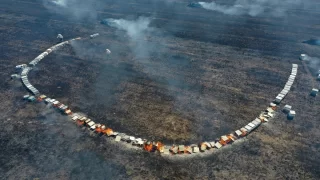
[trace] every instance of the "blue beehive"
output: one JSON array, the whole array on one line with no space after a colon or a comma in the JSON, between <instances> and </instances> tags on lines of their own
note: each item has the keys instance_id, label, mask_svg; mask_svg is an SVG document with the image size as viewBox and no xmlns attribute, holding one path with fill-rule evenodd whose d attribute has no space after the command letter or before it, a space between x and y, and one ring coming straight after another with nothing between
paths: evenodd
<instances>
[{"instance_id":1,"label":"blue beehive","mask_svg":"<svg viewBox=\"0 0 320 180\"><path fill-rule=\"evenodd\" d=\"M32 102L36 100L37 99L33 96L30 96L28 99L28 101Z\"/></svg>"},{"instance_id":2,"label":"blue beehive","mask_svg":"<svg viewBox=\"0 0 320 180\"><path fill-rule=\"evenodd\" d=\"M24 95L23 98L25 100L26 100L31 96L29 95Z\"/></svg>"}]
</instances>

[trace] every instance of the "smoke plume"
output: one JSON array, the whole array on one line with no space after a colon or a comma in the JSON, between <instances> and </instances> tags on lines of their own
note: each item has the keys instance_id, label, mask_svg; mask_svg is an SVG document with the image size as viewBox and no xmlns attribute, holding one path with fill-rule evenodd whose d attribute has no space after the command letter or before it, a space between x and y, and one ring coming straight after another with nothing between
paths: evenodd
<instances>
[{"instance_id":1,"label":"smoke plume","mask_svg":"<svg viewBox=\"0 0 320 180\"><path fill-rule=\"evenodd\" d=\"M314 74L318 73L320 70L320 59L316 57L312 57L307 55L306 54L303 60L304 61L305 61L311 70Z\"/></svg>"},{"instance_id":2,"label":"smoke plume","mask_svg":"<svg viewBox=\"0 0 320 180\"><path fill-rule=\"evenodd\" d=\"M66 0L53 0L52 2L57 5L62 7L66 7Z\"/></svg>"},{"instance_id":3,"label":"smoke plume","mask_svg":"<svg viewBox=\"0 0 320 180\"><path fill-rule=\"evenodd\" d=\"M307 40L308 41L304 41L302 42L310 45L313 45L320 46L320 40L318 39L312 39L314 38Z\"/></svg>"},{"instance_id":4,"label":"smoke plume","mask_svg":"<svg viewBox=\"0 0 320 180\"><path fill-rule=\"evenodd\" d=\"M107 21L109 26L116 28L121 31L125 33L128 38L129 45L132 52L134 56L135 63L138 63L139 66L142 66L144 72L149 73L154 73L155 71L156 65L150 66L151 55L160 51L160 45L158 42L154 42L150 39L156 36L162 36L159 30L150 26L152 18L148 17L143 17L143 16L134 20L116 19L108 19L104 20ZM161 56L160 54L156 54L157 57ZM151 74L154 75L156 74Z\"/></svg>"},{"instance_id":5,"label":"smoke plume","mask_svg":"<svg viewBox=\"0 0 320 180\"><path fill-rule=\"evenodd\" d=\"M97 17L97 12L100 4L99 0L96 1L92 0L42 0L45 8L46 8L50 11L57 14L66 16L67 17L74 20L95 20Z\"/></svg>"},{"instance_id":6,"label":"smoke plume","mask_svg":"<svg viewBox=\"0 0 320 180\"><path fill-rule=\"evenodd\" d=\"M111 22L108 24L112 27L114 27L118 29L126 31L127 35L132 39L130 40L136 41L144 37L144 34L149 32L153 30L152 29L149 25L151 21L151 19L146 17L140 17L136 20L132 20L118 19L107 19L107 21Z\"/></svg>"},{"instance_id":7,"label":"smoke plume","mask_svg":"<svg viewBox=\"0 0 320 180\"><path fill-rule=\"evenodd\" d=\"M302 0L249 0L236 0L234 4L230 6L224 5L220 5L214 2L206 3L208 2L199 2L200 5L205 9L219 12L230 15L248 15L252 16L265 15L269 15L277 17L284 16L288 9L295 7L299 5L302 5Z\"/></svg>"}]
</instances>

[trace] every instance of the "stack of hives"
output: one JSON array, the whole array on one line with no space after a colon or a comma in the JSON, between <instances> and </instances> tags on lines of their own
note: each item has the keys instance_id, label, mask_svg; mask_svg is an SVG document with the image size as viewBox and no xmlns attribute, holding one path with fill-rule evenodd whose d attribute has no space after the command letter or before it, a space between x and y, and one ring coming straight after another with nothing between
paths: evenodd
<instances>
[{"instance_id":1,"label":"stack of hives","mask_svg":"<svg viewBox=\"0 0 320 180\"><path fill-rule=\"evenodd\" d=\"M133 136L130 136L124 133L115 132L114 130L107 126L103 124L96 123L92 120L89 118L82 115L79 115L78 113L74 113L69 117L79 126L81 126L86 127L92 131L93 131L100 135L105 135L114 138L116 142L123 141L131 144L137 146L141 146L141 147L145 144L147 144L147 140L143 140L142 138L137 138Z\"/></svg>"},{"instance_id":2,"label":"stack of hives","mask_svg":"<svg viewBox=\"0 0 320 180\"><path fill-rule=\"evenodd\" d=\"M42 53L34 59L29 63L30 68L25 64L17 65L16 68L17 69L19 70L22 69L20 76L16 74L11 75L11 78L21 78L21 79L23 83L27 88L29 90L36 96L40 95L39 94L39 91L33 86L32 86L28 80L28 74L31 69L35 66L45 57L52 52L59 49L60 48L67 44L69 44L69 41L65 41L63 42L62 42L53 46ZM97 33L89 36L91 37L89 38L93 38L98 36L99 34ZM70 41L80 40L81 38L79 37L77 38L71 39Z\"/></svg>"},{"instance_id":3,"label":"stack of hives","mask_svg":"<svg viewBox=\"0 0 320 180\"><path fill-rule=\"evenodd\" d=\"M12 74L11 77L11 79L20 79L22 77L20 75L16 74Z\"/></svg>"},{"instance_id":4,"label":"stack of hives","mask_svg":"<svg viewBox=\"0 0 320 180\"><path fill-rule=\"evenodd\" d=\"M193 154L207 151L208 150L219 149L240 139L241 138L246 136L259 126L262 122L267 122L258 118L256 118L256 119L252 121L243 127L239 129L232 133L225 135L221 136L218 140L208 142L204 142L197 144L193 144L188 146L182 145L174 145L170 147L163 147L162 153L166 154L173 154L171 155L179 154Z\"/></svg>"},{"instance_id":5,"label":"stack of hives","mask_svg":"<svg viewBox=\"0 0 320 180\"><path fill-rule=\"evenodd\" d=\"M46 104L51 106L57 109L61 112L67 115L71 115L72 113L72 112L68 106L58 101L59 100L49 98L44 95L40 95L38 100L40 101L44 101L45 103Z\"/></svg>"},{"instance_id":6,"label":"stack of hives","mask_svg":"<svg viewBox=\"0 0 320 180\"><path fill-rule=\"evenodd\" d=\"M313 88L310 94L310 95L315 97L315 95L316 97L319 91L319 89Z\"/></svg>"},{"instance_id":7,"label":"stack of hives","mask_svg":"<svg viewBox=\"0 0 320 180\"><path fill-rule=\"evenodd\" d=\"M115 141L118 142L122 141L141 148L149 152L153 152L157 151L164 154L188 154L207 151L207 149L214 148L220 148L225 145L236 139L235 135L231 134L226 136L222 136L220 140L215 142L211 142L209 143L205 142L198 145L194 145L186 146L182 145L169 147L165 147L161 142L154 142L128 135L124 133L115 132L114 130L109 127L105 125L94 122L93 120L83 115L76 113L72 113L69 107L59 102L58 100L49 98L44 95L40 95L37 100L58 109L65 114L70 116L70 119L74 121L77 125L81 127L85 127L92 131L101 136L104 135L114 138ZM35 97L27 95L23 98L30 101L36 101Z\"/></svg>"},{"instance_id":8,"label":"stack of hives","mask_svg":"<svg viewBox=\"0 0 320 180\"><path fill-rule=\"evenodd\" d=\"M23 69L21 73L21 79L23 83L29 91L30 91L35 95L37 96L39 93L39 91L33 86L31 84L28 80L28 72L33 68L27 67Z\"/></svg>"},{"instance_id":9,"label":"stack of hives","mask_svg":"<svg viewBox=\"0 0 320 180\"><path fill-rule=\"evenodd\" d=\"M296 64L292 64L292 71L286 84L285 85L284 89L280 92L274 101L276 104L280 104L282 100L283 100L290 90L293 83L297 74L298 65Z\"/></svg>"},{"instance_id":10,"label":"stack of hives","mask_svg":"<svg viewBox=\"0 0 320 180\"><path fill-rule=\"evenodd\" d=\"M96 34L93 34L89 36L91 39L96 37L99 36L99 33L94 33Z\"/></svg>"},{"instance_id":11,"label":"stack of hives","mask_svg":"<svg viewBox=\"0 0 320 180\"><path fill-rule=\"evenodd\" d=\"M18 70L26 68L28 66L25 64L20 64L22 65L17 65L16 68Z\"/></svg>"},{"instance_id":12,"label":"stack of hives","mask_svg":"<svg viewBox=\"0 0 320 180\"><path fill-rule=\"evenodd\" d=\"M287 114L287 118L289 119L293 119L295 117L296 113L292 108L292 106L287 104L287 105L284 106L283 111L283 112Z\"/></svg>"},{"instance_id":13,"label":"stack of hives","mask_svg":"<svg viewBox=\"0 0 320 180\"><path fill-rule=\"evenodd\" d=\"M33 60L28 64L33 67L33 66L37 66L35 65L40 61L52 51L50 48L48 50L44 52L39 55Z\"/></svg>"},{"instance_id":14,"label":"stack of hives","mask_svg":"<svg viewBox=\"0 0 320 180\"><path fill-rule=\"evenodd\" d=\"M70 43L69 42L69 41L66 41L62 42L51 47L44 52L42 53L29 63L29 64L31 67L35 66L45 57L52 52L59 49L60 48ZM98 34L94 34L90 36L92 38L96 37L100 34L96 33ZM77 38L71 39L70 41L72 41L76 40L80 40L81 38L79 37Z\"/></svg>"},{"instance_id":15,"label":"stack of hives","mask_svg":"<svg viewBox=\"0 0 320 180\"><path fill-rule=\"evenodd\" d=\"M30 67L27 67L23 68L23 69L21 73L21 76L27 76L29 72L31 69Z\"/></svg>"},{"instance_id":16,"label":"stack of hives","mask_svg":"<svg viewBox=\"0 0 320 180\"><path fill-rule=\"evenodd\" d=\"M67 41L63 41L65 42L62 42L53 46L45 51L45 52L42 53L29 63L30 66L34 66L38 64L38 62L39 62L45 57L52 52L59 49L60 48L67 44L69 44L69 42Z\"/></svg>"},{"instance_id":17,"label":"stack of hives","mask_svg":"<svg viewBox=\"0 0 320 180\"><path fill-rule=\"evenodd\" d=\"M28 100L28 101L32 102L36 100L35 96L25 95L23 97L24 100Z\"/></svg>"},{"instance_id":18,"label":"stack of hives","mask_svg":"<svg viewBox=\"0 0 320 180\"><path fill-rule=\"evenodd\" d=\"M32 86L28 80L28 74L32 67L36 66L41 60L53 51L58 49L66 44L69 44L69 41L65 41L63 42L53 46L42 53L29 63L29 66L32 66L28 68L26 64L18 65L17 64L16 69L22 69L22 71L20 75L20 77L23 83L27 88L29 90L36 96L40 95L39 94L39 91L33 86ZM12 78L17 76L14 75L10 76L12 77ZM80 38L74 38L76 39L72 39L72 40L76 40Z\"/></svg>"},{"instance_id":19,"label":"stack of hives","mask_svg":"<svg viewBox=\"0 0 320 180\"><path fill-rule=\"evenodd\" d=\"M248 123L248 124L232 133L225 135L221 136L218 140L209 142L203 142L199 144L195 144L187 146L183 145L174 145L170 147L163 147L162 153L166 154L192 154L201 152L205 152L206 150L215 149L219 149L240 139L243 137L247 136L249 134L264 122L268 122L268 119L274 117L274 115L276 108L276 104L272 103L271 103L269 107L263 112L259 115L259 117Z\"/></svg>"}]
</instances>

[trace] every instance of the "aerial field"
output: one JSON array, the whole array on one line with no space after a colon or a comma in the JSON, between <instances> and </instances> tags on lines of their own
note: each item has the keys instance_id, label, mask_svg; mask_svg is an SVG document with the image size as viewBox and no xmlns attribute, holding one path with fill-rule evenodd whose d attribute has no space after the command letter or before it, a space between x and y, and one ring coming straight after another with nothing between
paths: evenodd
<instances>
[{"instance_id":1,"label":"aerial field","mask_svg":"<svg viewBox=\"0 0 320 180\"><path fill-rule=\"evenodd\" d=\"M234 15L187 6L190 1L160 1L146 0L110 1L88 1L62 6L38 0L1 0L0 5L0 35L1 39L0 70L1 125L0 130L0 179L207 179L320 179L319 129L320 105L319 97L309 96L312 88L319 88L319 83L315 79L317 69L310 64L304 65L298 58L303 53L320 58L320 47L309 45L302 42L311 38L318 38L320 34L320 3L312 0L303 6L289 6L280 17L262 13L255 16L246 14ZM115 143L113 139L102 137L78 127L67 118L42 104L25 102L21 99L27 92L19 80L10 80L10 75L16 73L15 66L28 63L41 53L58 42L56 37L61 32L65 40L100 33L99 38L76 42L49 55L29 73L29 80L40 92L67 104L76 112L81 112L98 122L130 135L168 144L194 144L206 141L213 141L225 134L233 132L256 118L274 99L282 89L291 73L292 64L299 64L298 73L292 88L279 107L275 117L241 140L211 153L195 155L190 158L181 155L163 157L157 153L150 153L127 147L124 143ZM287 116L281 111L285 104L290 104L297 114L293 120L287 120ZM107 19L120 20L124 24L108 25L100 22ZM215 1L227 5L232 5L233 1ZM106 54L106 49L111 49L111 54Z\"/></svg>"}]
</instances>

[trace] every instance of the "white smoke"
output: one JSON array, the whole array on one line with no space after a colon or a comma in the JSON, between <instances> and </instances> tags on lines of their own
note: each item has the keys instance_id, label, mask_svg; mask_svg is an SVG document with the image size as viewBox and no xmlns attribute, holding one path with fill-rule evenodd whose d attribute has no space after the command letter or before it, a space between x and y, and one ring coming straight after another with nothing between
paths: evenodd
<instances>
[{"instance_id":1,"label":"white smoke","mask_svg":"<svg viewBox=\"0 0 320 180\"><path fill-rule=\"evenodd\" d=\"M320 59L316 57L312 57L308 56L307 61L309 65L315 69L320 69Z\"/></svg>"},{"instance_id":2,"label":"white smoke","mask_svg":"<svg viewBox=\"0 0 320 180\"><path fill-rule=\"evenodd\" d=\"M53 3L59 6L66 7L67 5L66 0L52 0Z\"/></svg>"},{"instance_id":3,"label":"white smoke","mask_svg":"<svg viewBox=\"0 0 320 180\"><path fill-rule=\"evenodd\" d=\"M108 20L110 26L113 27L117 28L117 29L126 31L127 35L133 40L137 40L143 37L145 33L152 31L152 29L149 25L151 21L151 18L144 17L140 17L136 20L132 20L118 19L107 19L107 22Z\"/></svg>"},{"instance_id":4,"label":"white smoke","mask_svg":"<svg viewBox=\"0 0 320 180\"><path fill-rule=\"evenodd\" d=\"M214 2L206 3L208 2L199 2L200 5L205 9L219 12L230 15L244 15L257 16L263 14L269 15L277 17L284 16L288 9L296 7L303 4L303 0L236 0L234 4L232 6L220 5Z\"/></svg>"},{"instance_id":5,"label":"white smoke","mask_svg":"<svg viewBox=\"0 0 320 180\"><path fill-rule=\"evenodd\" d=\"M149 61L150 55L150 53L156 51L155 45L156 47L156 45L151 42L146 41L146 38L151 36L155 33L157 33L156 29L155 29L151 27L150 28L151 18L142 16L142 17L137 18L136 20L114 19L107 19L108 23L108 25L117 29L125 32L129 38L130 46L135 56L135 59L142 63Z\"/></svg>"},{"instance_id":6,"label":"white smoke","mask_svg":"<svg viewBox=\"0 0 320 180\"><path fill-rule=\"evenodd\" d=\"M42 0L43 2L44 7L48 9L50 11L57 14L63 15L71 19L76 20L88 20L92 21L97 19L97 12L99 8L101 3L100 0Z\"/></svg>"},{"instance_id":7,"label":"white smoke","mask_svg":"<svg viewBox=\"0 0 320 180\"><path fill-rule=\"evenodd\" d=\"M311 71L316 73L319 74L320 72L320 59L316 57L312 57L305 54L304 58L300 60L307 62L306 63L311 70Z\"/></svg>"}]
</instances>

